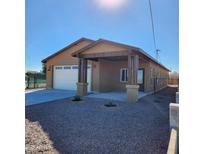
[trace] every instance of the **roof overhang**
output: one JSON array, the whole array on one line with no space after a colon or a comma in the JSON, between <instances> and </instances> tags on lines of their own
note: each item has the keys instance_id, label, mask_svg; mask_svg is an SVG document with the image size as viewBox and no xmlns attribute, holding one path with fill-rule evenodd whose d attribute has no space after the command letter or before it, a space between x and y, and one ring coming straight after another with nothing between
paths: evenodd
<instances>
[{"instance_id":1,"label":"roof overhang","mask_svg":"<svg viewBox=\"0 0 205 154\"><path fill-rule=\"evenodd\" d=\"M41 61L43 63L45 63L50 59L58 55L63 52L67 49L83 41L88 41L93 42L95 41L87 38L82 37L84 38L81 38L78 40L74 42L63 48L51 55Z\"/></svg>"},{"instance_id":2,"label":"roof overhang","mask_svg":"<svg viewBox=\"0 0 205 154\"><path fill-rule=\"evenodd\" d=\"M76 51L71 54L74 57L84 58L91 59L103 58L116 57L123 57L127 56L131 54L136 54L143 58L156 64L161 67L170 72L170 70L160 63L155 59L140 48L124 44L107 40L103 39L100 39L96 41L86 38L82 38L72 43L65 47L53 54L42 60L42 63L45 63L50 59L58 55L63 52L67 49L83 41L88 41L92 42L79 50ZM111 45L119 47L122 47L122 50L116 51L105 52L101 52L89 54L84 54L87 50L96 46L101 43L109 44Z\"/></svg>"},{"instance_id":3,"label":"roof overhang","mask_svg":"<svg viewBox=\"0 0 205 154\"><path fill-rule=\"evenodd\" d=\"M100 40L95 41L92 43L84 47L77 51L72 53L72 55L73 57L86 58L88 59L97 58L114 57L125 56L132 54L136 54L140 56L140 57L152 62L156 64L161 67L170 72L170 70L160 63L155 59L140 48L139 48L132 46L127 45L120 43L107 40L102 39L98 39ZM118 52L114 51L108 52L103 52L88 54L82 54L91 48L95 47L96 46L101 43L107 43L116 46L122 47L126 50L119 50Z\"/></svg>"}]
</instances>

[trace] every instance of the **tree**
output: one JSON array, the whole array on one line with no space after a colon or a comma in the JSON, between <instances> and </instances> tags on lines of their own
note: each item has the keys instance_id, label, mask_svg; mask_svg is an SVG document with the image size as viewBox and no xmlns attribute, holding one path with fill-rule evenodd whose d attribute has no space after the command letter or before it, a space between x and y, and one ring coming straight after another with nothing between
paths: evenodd
<instances>
[{"instance_id":1,"label":"tree","mask_svg":"<svg viewBox=\"0 0 205 154\"><path fill-rule=\"evenodd\" d=\"M46 74L46 66L43 62L42 67L42 71L41 72L45 74Z\"/></svg>"}]
</instances>

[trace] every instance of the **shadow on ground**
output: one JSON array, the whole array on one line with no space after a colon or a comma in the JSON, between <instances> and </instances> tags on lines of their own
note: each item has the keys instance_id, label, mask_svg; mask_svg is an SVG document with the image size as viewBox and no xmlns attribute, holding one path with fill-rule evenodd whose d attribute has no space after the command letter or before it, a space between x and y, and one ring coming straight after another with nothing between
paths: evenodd
<instances>
[{"instance_id":1,"label":"shadow on ground","mask_svg":"<svg viewBox=\"0 0 205 154\"><path fill-rule=\"evenodd\" d=\"M128 103L115 101L116 107L105 107L104 104L108 103L108 100L91 98L83 98L83 102L72 102L71 98L64 99L36 105L26 106L26 119L27 119L33 122L38 121L45 132L48 133L50 140L52 140L54 147L60 153L94 153L135 153L150 154L148 153L157 154L161 154L166 153L169 139L169 103L174 102L176 89L172 87L167 87L167 88L155 94L143 97L136 103Z\"/></svg>"}]
</instances>

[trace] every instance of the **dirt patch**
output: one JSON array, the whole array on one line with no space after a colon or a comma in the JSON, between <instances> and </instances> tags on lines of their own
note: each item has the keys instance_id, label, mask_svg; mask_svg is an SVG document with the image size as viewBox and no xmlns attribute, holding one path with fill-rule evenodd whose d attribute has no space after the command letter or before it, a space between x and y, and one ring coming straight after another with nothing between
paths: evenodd
<instances>
[{"instance_id":1,"label":"dirt patch","mask_svg":"<svg viewBox=\"0 0 205 154\"><path fill-rule=\"evenodd\" d=\"M52 144L54 144L50 140L48 136L43 130L41 126L40 126L38 122L32 122L26 119L25 124L26 128L25 126L25 153L28 154L40 153L49 154L58 154L58 153L55 148L54 148Z\"/></svg>"}]
</instances>

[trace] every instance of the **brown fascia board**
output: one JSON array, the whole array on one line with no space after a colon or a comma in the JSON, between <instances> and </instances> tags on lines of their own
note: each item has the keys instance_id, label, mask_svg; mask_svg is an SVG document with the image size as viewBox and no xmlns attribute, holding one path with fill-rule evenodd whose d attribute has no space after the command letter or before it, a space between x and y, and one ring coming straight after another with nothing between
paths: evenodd
<instances>
[{"instance_id":1,"label":"brown fascia board","mask_svg":"<svg viewBox=\"0 0 205 154\"><path fill-rule=\"evenodd\" d=\"M115 45L127 48L128 50L132 50L144 56L149 59L153 62L160 66L166 70L170 72L170 70L165 67L165 66L160 63L154 58L147 53L143 50L140 48L124 44L108 40L104 39L97 39L99 40L95 41L81 49L73 53L72 54L73 57L75 57L82 52L88 49L93 47L99 43L103 42L111 44L117 46Z\"/></svg>"},{"instance_id":2,"label":"brown fascia board","mask_svg":"<svg viewBox=\"0 0 205 154\"><path fill-rule=\"evenodd\" d=\"M48 60L53 57L54 57L59 54L63 52L64 50L69 48L81 42L82 41L86 40L89 41L93 42L95 40L93 40L86 38L83 37L74 42L63 48L51 55L41 61L42 63L46 63L47 61Z\"/></svg>"}]
</instances>

